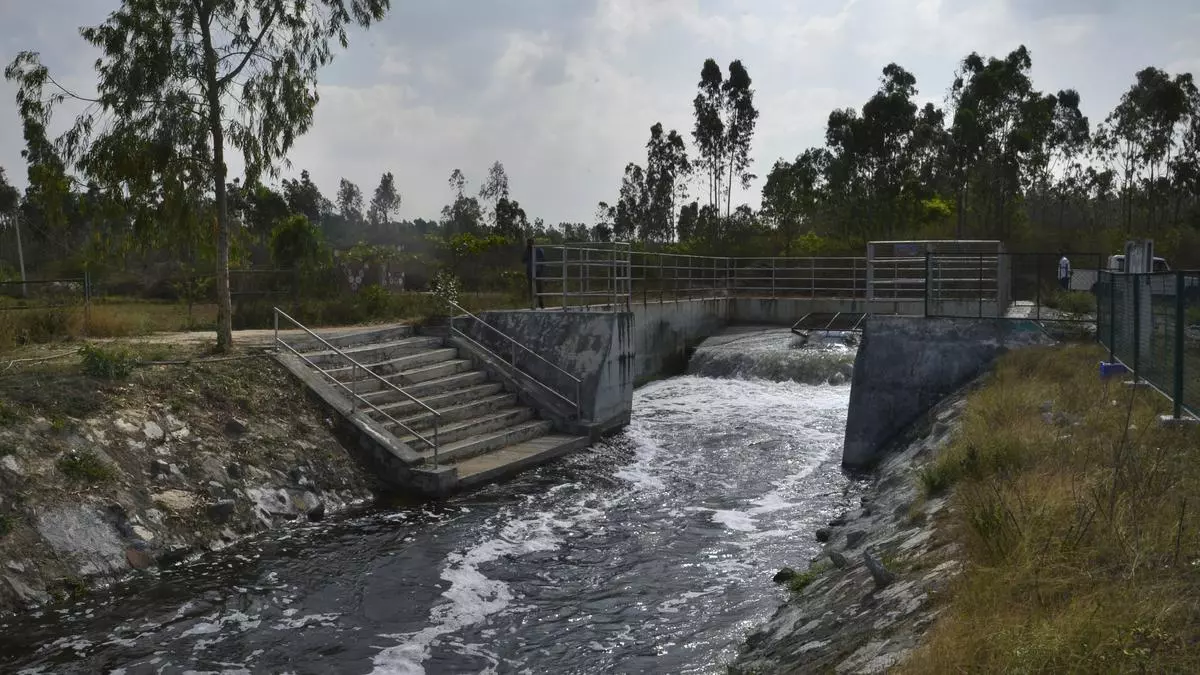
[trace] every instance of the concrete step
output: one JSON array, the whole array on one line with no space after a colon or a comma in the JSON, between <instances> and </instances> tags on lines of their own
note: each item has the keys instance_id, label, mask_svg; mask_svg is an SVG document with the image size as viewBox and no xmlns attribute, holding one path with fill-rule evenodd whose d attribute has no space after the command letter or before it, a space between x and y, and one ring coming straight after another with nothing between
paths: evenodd
<instances>
[{"instance_id":1,"label":"concrete step","mask_svg":"<svg viewBox=\"0 0 1200 675\"><path fill-rule=\"evenodd\" d=\"M552 430L551 422L543 420L533 420L468 437L453 443L443 443L439 450L438 461L442 464L453 463L546 435ZM427 460L433 459L433 453L418 442L413 448Z\"/></svg>"},{"instance_id":2,"label":"concrete step","mask_svg":"<svg viewBox=\"0 0 1200 675\"><path fill-rule=\"evenodd\" d=\"M453 444L464 439L501 430L533 419L536 413L529 407L511 407L491 412L485 415L450 424L439 428L438 441L440 445ZM400 430L396 435L401 442L413 446L422 446L420 440Z\"/></svg>"},{"instance_id":3,"label":"concrete step","mask_svg":"<svg viewBox=\"0 0 1200 675\"><path fill-rule=\"evenodd\" d=\"M457 462L459 483L461 487L473 487L515 474L525 469L545 463L562 456L587 447L589 443L587 437L556 434L547 434Z\"/></svg>"},{"instance_id":4,"label":"concrete step","mask_svg":"<svg viewBox=\"0 0 1200 675\"><path fill-rule=\"evenodd\" d=\"M422 351L381 361L368 361L358 360L361 365L380 375L389 375L455 359L459 355L456 348L440 348ZM351 365L337 365L336 367L326 369L326 373L343 381L349 381L353 375L355 368Z\"/></svg>"},{"instance_id":5,"label":"concrete step","mask_svg":"<svg viewBox=\"0 0 1200 675\"><path fill-rule=\"evenodd\" d=\"M410 395L423 401L427 398L485 384L489 381L487 375L484 371L470 371L463 373L426 381L402 388ZM393 403L401 403L410 400L392 389L388 388L368 391L362 395L376 406L381 407Z\"/></svg>"},{"instance_id":6,"label":"concrete step","mask_svg":"<svg viewBox=\"0 0 1200 675\"><path fill-rule=\"evenodd\" d=\"M458 422L486 416L502 409L512 408L517 405L517 395L501 393L440 409L435 408L440 414L440 428L446 428ZM397 418L394 413L387 413L408 428L425 434L426 430L433 431L434 414L424 411L402 418ZM372 415L387 425L392 432L397 434L406 433L403 428L394 426L379 414Z\"/></svg>"},{"instance_id":7,"label":"concrete step","mask_svg":"<svg viewBox=\"0 0 1200 675\"><path fill-rule=\"evenodd\" d=\"M343 353L362 363L378 363L390 359L419 353L444 347L444 341L438 338L425 336L405 337L382 342L354 346L342 349ZM309 351L304 352L305 356L317 366L341 367L347 363L337 352L319 346Z\"/></svg>"},{"instance_id":8,"label":"concrete step","mask_svg":"<svg viewBox=\"0 0 1200 675\"><path fill-rule=\"evenodd\" d=\"M333 331L313 331L331 345L343 350L381 343L398 341L415 335L413 326L404 324L391 325L368 328ZM289 333L285 339L288 344L305 353L328 350L321 342L306 334ZM291 327L281 320L280 327L281 331Z\"/></svg>"},{"instance_id":9,"label":"concrete step","mask_svg":"<svg viewBox=\"0 0 1200 675\"><path fill-rule=\"evenodd\" d=\"M503 384L496 382L488 382L483 384L433 395L420 399L427 405L439 411L504 392ZM398 419L404 417L414 415L418 411L423 410L419 405L407 399L378 406L381 410Z\"/></svg>"},{"instance_id":10,"label":"concrete step","mask_svg":"<svg viewBox=\"0 0 1200 675\"><path fill-rule=\"evenodd\" d=\"M473 367L470 361L463 359L456 359L380 377L388 382L407 391L410 386L432 380L440 379L470 371ZM362 395L368 393L391 388L379 380L364 373L359 373L359 377L355 384L355 391ZM344 377L338 380L344 383L350 385L350 372L346 372Z\"/></svg>"}]
</instances>

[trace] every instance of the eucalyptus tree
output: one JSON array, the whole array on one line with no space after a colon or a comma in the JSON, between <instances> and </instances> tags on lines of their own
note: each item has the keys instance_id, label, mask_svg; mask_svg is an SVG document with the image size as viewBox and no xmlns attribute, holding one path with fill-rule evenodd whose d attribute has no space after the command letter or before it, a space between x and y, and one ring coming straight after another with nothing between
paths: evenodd
<instances>
[{"instance_id":1,"label":"eucalyptus tree","mask_svg":"<svg viewBox=\"0 0 1200 675\"><path fill-rule=\"evenodd\" d=\"M645 173L647 202L645 232L642 239L669 242L675 238L674 218L676 211L676 203L686 199L687 189L687 178L690 174L691 168L684 139L674 129L665 134L661 122L651 126L651 135L647 145L647 164Z\"/></svg>"},{"instance_id":2,"label":"eucalyptus tree","mask_svg":"<svg viewBox=\"0 0 1200 675\"><path fill-rule=\"evenodd\" d=\"M379 185L375 189L368 211L368 220L370 224L377 227L388 223L401 207L401 196L396 188L394 176L391 172L385 172L381 177Z\"/></svg>"},{"instance_id":3,"label":"eucalyptus tree","mask_svg":"<svg viewBox=\"0 0 1200 675\"><path fill-rule=\"evenodd\" d=\"M84 39L103 53L96 63L98 96L92 99L68 90L52 78L36 52L21 52L6 70L6 77L18 83L17 103L24 120L46 123L54 106L71 97L91 103L60 140L68 158L113 198L144 203L160 200L164 181L178 182L177 195L208 194L215 209L218 314L217 351L232 347L229 265L231 232L227 187L227 150L241 151L247 184L256 184L262 174L273 174L298 136L310 129L317 101L316 75L334 57L334 45L347 46L347 27L354 23L364 28L384 18L391 0L125 0L101 25L80 29Z\"/></svg>"}]
</instances>

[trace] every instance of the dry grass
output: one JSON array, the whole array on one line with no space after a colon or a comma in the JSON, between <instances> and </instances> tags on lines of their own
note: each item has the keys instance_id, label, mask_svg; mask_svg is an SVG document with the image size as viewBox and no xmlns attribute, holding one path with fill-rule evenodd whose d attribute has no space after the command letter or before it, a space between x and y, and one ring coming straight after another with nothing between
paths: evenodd
<instances>
[{"instance_id":1,"label":"dry grass","mask_svg":"<svg viewBox=\"0 0 1200 675\"><path fill-rule=\"evenodd\" d=\"M59 307L17 307L11 304L0 307L0 354L5 354L20 346L75 341L92 338L122 338L139 337L168 332L215 330L217 306L210 304L195 305L190 309L183 303L106 299L95 301L86 309L81 305L67 305ZM382 292L332 300L307 300L294 307L283 301L266 301L237 303L234 319L235 329L268 329L274 325L273 305L278 304L299 320L312 327L346 326L396 321L421 322L438 310L437 301L429 294ZM505 293L465 293L459 302L470 311L527 307L527 301Z\"/></svg>"},{"instance_id":2,"label":"dry grass","mask_svg":"<svg viewBox=\"0 0 1200 675\"><path fill-rule=\"evenodd\" d=\"M1200 432L1160 427L1156 416L1166 409L1166 401L1153 391L1127 389L1117 380L1107 386L1098 379L1097 364L1105 354L1093 346L1065 346L1016 352L1002 359L991 382L970 397L959 436L921 477L927 492L954 489L948 526L963 546L970 563L948 598L948 605L923 646L903 668L906 673L990 672L1200 672L1200 462Z\"/></svg>"}]
</instances>

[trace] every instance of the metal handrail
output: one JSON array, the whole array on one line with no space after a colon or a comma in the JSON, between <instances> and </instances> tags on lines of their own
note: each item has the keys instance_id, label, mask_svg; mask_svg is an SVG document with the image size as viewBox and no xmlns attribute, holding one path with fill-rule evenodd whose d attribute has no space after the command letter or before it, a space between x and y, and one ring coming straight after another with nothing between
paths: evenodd
<instances>
[{"instance_id":1,"label":"metal handrail","mask_svg":"<svg viewBox=\"0 0 1200 675\"><path fill-rule=\"evenodd\" d=\"M381 415L427 445L432 449L434 465L439 463L439 431L441 414L428 405L361 363L311 330L279 308L275 306L274 339L276 344L284 347L338 386L347 391L351 397L351 413L355 412L359 402ZM432 441L369 401L352 387L343 383L279 337L279 320L280 315L287 320L347 361L352 365L351 384L356 383L359 369L387 387L400 394L433 416L433 437Z\"/></svg>"},{"instance_id":2,"label":"metal handrail","mask_svg":"<svg viewBox=\"0 0 1200 675\"><path fill-rule=\"evenodd\" d=\"M473 314L453 301L447 301L451 309L455 310L470 318L480 325L488 329L508 342L510 349L510 363L514 371L521 374L567 403L574 406L578 417L582 415L582 410L580 389L582 380L519 342L499 329ZM575 396L574 401L534 376L520 369L516 364L516 352L519 349L535 358L566 377L575 384ZM454 333L478 347L504 364L504 359L493 351L454 326L455 316L451 313L449 329Z\"/></svg>"}]
</instances>

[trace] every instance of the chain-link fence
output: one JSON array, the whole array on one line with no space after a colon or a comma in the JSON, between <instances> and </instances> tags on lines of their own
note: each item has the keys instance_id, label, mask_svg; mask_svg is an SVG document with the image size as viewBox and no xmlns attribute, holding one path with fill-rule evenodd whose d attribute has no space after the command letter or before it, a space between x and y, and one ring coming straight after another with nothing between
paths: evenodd
<instances>
[{"instance_id":1,"label":"chain-link fence","mask_svg":"<svg viewBox=\"0 0 1200 675\"><path fill-rule=\"evenodd\" d=\"M1129 274L1100 271L1097 284L1098 316L1097 324L1098 340L1110 351L1110 360L1121 362L1142 379L1172 400L1174 416L1200 415L1200 272L1173 272Z\"/></svg>"}]
</instances>

